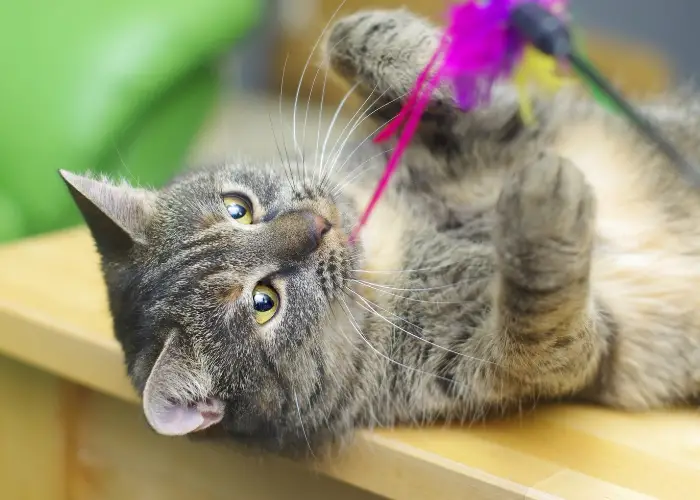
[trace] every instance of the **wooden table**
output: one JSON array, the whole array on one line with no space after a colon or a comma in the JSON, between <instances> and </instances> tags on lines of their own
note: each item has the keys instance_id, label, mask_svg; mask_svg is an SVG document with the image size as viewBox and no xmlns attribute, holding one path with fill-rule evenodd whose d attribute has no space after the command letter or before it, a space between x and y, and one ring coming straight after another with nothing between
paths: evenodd
<instances>
[{"instance_id":1,"label":"wooden table","mask_svg":"<svg viewBox=\"0 0 700 500\"><path fill-rule=\"evenodd\" d=\"M82 228L24 241L0 249L0 482L3 498L37 500L68 499L130 500L332 498L462 499L549 498L586 499L700 499L700 413L695 410L639 415L624 414L591 407L554 406L508 421L466 428L397 430L360 434L347 454L319 464L298 464L275 458L246 457L233 445L193 443L185 439L159 437L149 430L124 373L120 350L111 333L105 295L89 235Z\"/></svg>"}]
</instances>

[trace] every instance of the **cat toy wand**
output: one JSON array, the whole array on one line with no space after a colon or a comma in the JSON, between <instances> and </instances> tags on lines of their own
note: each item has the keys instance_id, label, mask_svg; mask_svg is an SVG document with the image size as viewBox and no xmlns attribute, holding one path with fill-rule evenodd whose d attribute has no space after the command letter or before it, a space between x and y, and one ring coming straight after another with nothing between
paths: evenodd
<instances>
[{"instance_id":1,"label":"cat toy wand","mask_svg":"<svg viewBox=\"0 0 700 500\"><path fill-rule=\"evenodd\" d=\"M451 81L457 103L463 111L468 111L478 104L488 100L495 80L512 77L518 90L521 116L526 124L535 120L524 86L532 80L551 90L559 87L562 82L554 73L558 64L568 63L598 101L604 106L623 115L675 165L692 185L700 187L700 172L664 136L659 130L627 101L575 47L568 26L562 18L565 11L565 0L471 0L451 7L448 26L434 55L419 76L399 115L374 137L374 142L383 142L398 133L397 143L368 205L351 235L350 242L354 241L385 191L402 155L408 146L432 94L442 80Z\"/></svg>"}]
</instances>

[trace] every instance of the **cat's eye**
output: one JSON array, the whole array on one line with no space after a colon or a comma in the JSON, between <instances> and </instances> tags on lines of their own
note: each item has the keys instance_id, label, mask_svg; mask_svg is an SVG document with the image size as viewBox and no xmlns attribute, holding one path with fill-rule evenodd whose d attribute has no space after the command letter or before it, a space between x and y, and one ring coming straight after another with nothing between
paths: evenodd
<instances>
[{"instance_id":1,"label":"cat's eye","mask_svg":"<svg viewBox=\"0 0 700 500\"><path fill-rule=\"evenodd\" d=\"M267 285L258 284L253 291L253 304L256 322L261 325L266 323L273 318L279 306L279 297L276 291Z\"/></svg>"},{"instance_id":2,"label":"cat's eye","mask_svg":"<svg viewBox=\"0 0 700 500\"><path fill-rule=\"evenodd\" d=\"M248 225L253 223L253 215L250 202L244 197L237 195L223 195L223 202L230 216L239 223Z\"/></svg>"}]
</instances>

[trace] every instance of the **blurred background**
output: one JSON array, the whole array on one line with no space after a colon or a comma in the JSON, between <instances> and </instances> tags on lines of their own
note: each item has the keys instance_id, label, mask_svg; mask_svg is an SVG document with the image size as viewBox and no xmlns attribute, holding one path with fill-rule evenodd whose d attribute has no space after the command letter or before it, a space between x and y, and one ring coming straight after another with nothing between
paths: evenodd
<instances>
[{"instance_id":1,"label":"blurred background","mask_svg":"<svg viewBox=\"0 0 700 500\"><path fill-rule=\"evenodd\" d=\"M639 97L664 91L676 82L692 81L700 72L700 54L691 42L695 20L700 18L700 2L690 0L570 0L570 9L577 26L583 33L589 55L605 74L629 95ZM341 4L339 15L369 8L399 8L405 6L440 23L450 2L429 0L347 0L343 5L341 0L266 0L265 13L258 25L232 52L228 60L226 85L234 100L242 98L248 103L251 96L256 96L255 106L261 106L260 120L268 120L268 109L274 117L280 116L276 104L281 98L285 111L294 99L308 56L327 21ZM195 150L195 162L204 162L241 149L240 143L249 154L274 150L273 144L261 138L252 141L242 130L240 103L220 108L222 115L203 146ZM320 78L314 83L317 57L312 57L311 63L301 79L299 98L304 107L310 98L312 107L318 105L322 97ZM323 95L324 107L330 112L338 105L346 89L333 81ZM344 107L344 115L353 115L359 103L351 99ZM287 123L278 126L289 129L292 119L284 114ZM316 127L312 119L307 128ZM247 119L257 113L247 113Z\"/></svg>"},{"instance_id":2,"label":"blurred background","mask_svg":"<svg viewBox=\"0 0 700 500\"><path fill-rule=\"evenodd\" d=\"M700 54L697 49L697 21L700 17L700 2L693 0L572 0L572 8L582 26L627 38L634 42L646 44L656 48L666 57L676 76L687 79L696 79L700 74Z\"/></svg>"},{"instance_id":3,"label":"blurred background","mask_svg":"<svg viewBox=\"0 0 700 500\"><path fill-rule=\"evenodd\" d=\"M304 66L321 31L342 0L125 0L111 5L87 0L64 0L59 11L45 0L29 0L6 5L0 23L0 59L8 66L0 83L0 224L0 243L82 223L55 171L61 167L78 173L88 170L125 177L135 183L159 186L181 168L202 163L222 161L240 152L265 158L276 154L270 120L279 135L290 134L292 105ZM583 33L590 58L631 97L663 91L678 81L692 80L700 74L700 53L692 42L700 14L700 3L695 0L570 0L574 20ZM300 103L310 106L307 128L315 131L318 119L325 123L346 90L330 81L325 94L324 113L317 113L322 85L311 88L319 57L313 57L300 87ZM339 12L348 13L359 9L407 7L440 23L449 2L432 0L347 0ZM354 114L358 102L350 102L344 114Z\"/></svg>"}]
</instances>

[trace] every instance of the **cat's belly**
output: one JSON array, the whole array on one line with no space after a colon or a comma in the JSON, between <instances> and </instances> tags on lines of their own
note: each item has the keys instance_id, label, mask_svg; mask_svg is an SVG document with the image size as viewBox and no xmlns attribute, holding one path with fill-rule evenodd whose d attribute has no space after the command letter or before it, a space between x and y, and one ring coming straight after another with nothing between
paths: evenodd
<instances>
[{"instance_id":1,"label":"cat's belly","mask_svg":"<svg viewBox=\"0 0 700 500\"><path fill-rule=\"evenodd\" d=\"M651 345L652 339L672 335L700 338L700 240L694 220L700 220L700 213L697 193L685 190L672 167L655 164L653 159L644 156L629 138L607 133L604 127L584 125L569 131L554 147L558 154L571 160L584 174L595 193L597 204L596 227L597 239L591 269L592 296L602 301L612 310L621 325L626 325L625 339L634 344Z\"/></svg>"}]
</instances>

